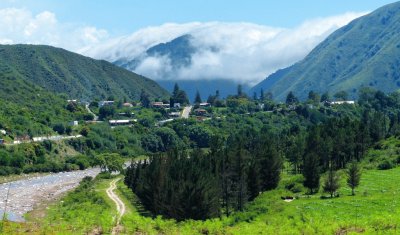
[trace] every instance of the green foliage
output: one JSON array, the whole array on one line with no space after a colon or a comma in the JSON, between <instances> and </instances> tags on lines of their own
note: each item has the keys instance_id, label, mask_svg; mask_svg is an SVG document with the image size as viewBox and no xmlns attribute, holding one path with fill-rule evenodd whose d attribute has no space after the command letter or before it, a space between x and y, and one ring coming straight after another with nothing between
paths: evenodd
<instances>
[{"instance_id":1,"label":"green foliage","mask_svg":"<svg viewBox=\"0 0 400 235\"><path fill-rule=\"evenodd\" d=\"M48 46L22 45L1 45L0 50L0 74L10 74L11 77L25 83L34 84L52 92L59 93L65 93L71 98L93 99L96 98L104 99L110 96L119 97L128 97L133 100L139 100L140 90L144 89L152 97L167 97L168 93L153 81L147 78L143 77L104 61L99 61L86 57L61 49Z\"/></svg>"},{"instance_id":2,"label":"green foliage","mask_svg":"<svg viewBox=\"0 0 400 235\"><path fill-rule=\"evenodd\" d=\"M334 94L339 91L346 91L352 98L357 97L357 90L363 87L372 87L387 92L395 91L399 89L400 83L398 82L400 75L398 68L398 54L400 50L396 39L399 38L399 33L396 29L399 27L400 17L399 3L395 3L383 7L369 14L359 18L330 35L326 40L321 43L305 58L301 61L285 69L281 70L270 76L252 89L251 92L258 91L262 88L266 91L271 91L276 99L283 101L288 93L292 91L299 95L300 100L306 99L309 91L313 90L320 93L328 91Z\"/></svg>"}]
</instances>

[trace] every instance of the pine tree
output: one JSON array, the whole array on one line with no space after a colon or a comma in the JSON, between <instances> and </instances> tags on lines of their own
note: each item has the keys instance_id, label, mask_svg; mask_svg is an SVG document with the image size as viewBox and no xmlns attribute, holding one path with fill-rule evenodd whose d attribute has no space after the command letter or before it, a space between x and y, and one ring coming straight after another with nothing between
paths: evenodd
<instances>
[{"instance_id":1,"label":"pine tree","mask_svg":"<svg viewBox=\"0 0 400 235\"><path fill-rule=\"evenodd\" d=\"M354 161L353 162L349 164L347 171L347 184L352 190L352 194L354 197L355 193L355 188L359 186L361 178L361 169L358 163L359 162Z\"/></svg>"},{"instance_id":2,"label":"pine tree","mask_svg":"<svg viewBox=\"0 0 400 235\"><path fill-rule=\"evenodd\" d=\"M264 91L261 87L260 94L260 100L261 102L265 101L265 98Z\"/></svg>"},{"instance_id":3,"label":"pine tree","mask_svg":"<svg viewBox=\"0 0 400 235\"><path fill-rule=\"evenodd\" d=\"M148 108L149 108L151 104L149 96L146 92L146 91L142 89L140 97L140 101L143 107Z\"/></svg>"},{"instance_id":4,"label":"pine tree","mask_svg":"<svg viewBox=\"0 0 400 235\"><path fill-rule=\"evenodd\" d=\"M330 194L330 195L332 199L337 190L340 186L339 181L339 177L335 171L333 171L332 166L331 168L328 172L328 175L325 180L323 188L324 192L326 192Z\"/></svg>"},{"instance_id":5,"label":"pine tree","mask_svg":"<svg viewBox=\"0 0 400 235\"><path fill-rule=\"evenodd\" d=\"M202 101L199 91L197 89L195 98L194 103L196 104L200 104Z\"/></svg>"},{"instance_id":6,"label":"pine tree","mask_svg":"<svg viewBox=\"0 0 400 235\"><path fill-rule=\"evenodd\" d=\"M311 194L315 193L319 190L320 182L319 161L318 154L317 156L314 152L310 152L310 153L305 154L303 166L303 175L305 179L304 183L303 183L305 187L309 189L310 193Z\"/></svg>"},{"instance_id":7,"label":"pine tree","mask_svg":"<svg viewBox=\"0 0 400 235\"><path fill-rule=\"evenodd\" d=\"M287 96L286 99L286 104L290 105L295 104L299 102L297 97L296 97L292 91L290 91Z\"/></svg>"}]
</instances>

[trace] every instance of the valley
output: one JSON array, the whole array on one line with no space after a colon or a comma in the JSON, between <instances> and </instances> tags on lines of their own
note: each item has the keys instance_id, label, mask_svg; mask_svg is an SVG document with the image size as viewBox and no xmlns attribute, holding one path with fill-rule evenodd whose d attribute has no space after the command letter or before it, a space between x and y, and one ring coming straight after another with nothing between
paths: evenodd
<instances>
[{"instance_id":1,"label":"valley","mask_svg":"<svg viewBox=\"0 0 400 235\"><path fill-rule=\"evenodd\" d=\"M118 3L104 2L97 4L72 1L47 3L43 0L37 0L33 6L24 1L3 1L0 6L0 235L29 234L35 235L116 234L198 235L309 234L335 235L356 234L398 234L400 223L400 190L397 180L400 176L400 43L400 3L389 0L341 3L337 2L261 2L243 3L167 2ZM282 23L266 24L266 19ZM296 17L302 15L303 23Z\"/></svg>"}]
</instances>

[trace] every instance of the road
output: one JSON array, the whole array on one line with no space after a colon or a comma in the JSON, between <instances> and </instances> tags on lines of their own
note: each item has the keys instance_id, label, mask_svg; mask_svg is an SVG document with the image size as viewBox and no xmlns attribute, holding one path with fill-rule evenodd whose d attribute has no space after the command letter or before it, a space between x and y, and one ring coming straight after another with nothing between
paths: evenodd
<instances>
[{"instance_id":1,"label":"road","mask_svg":"<svg viewBox=\"0 0 400 235\"><path fill-rule=\"evenodd\" d=\"M78 186L80 181L86 176L95 177L100 171L100 169L94 168L78 171L54 173L43 176L38 176L6 183L0 184L0 217L2 217L6 203L8 189L10 188L6 212L10 220L15 221L24 221L23 216L26 212L31 211L36 206L46 201L50 201L59 198L64 193Z\"/></svg>"},{"instance_id":2,"label":"road","mask_svg":"<svg viewBox=\"0 0 400 235\"><path fill-rule=\"evenodd\" d=\"M89 105L88 103L87 105L85 105L87 111L94 116L94 117L93 121L98 121L98 116L97 116L90 110Z\"/></svg>"},{"instance_id":3,"label":"road","mask_svg":"<svg viewBox=\"0 0 400 235\"><path fill-rule=\"evenodd\" d=\"M121 179L119 178L116 179L110 182L110 186L106 191L108 196L116 205L117 209L117 213L116 224L114 228L113 229L112 234L118 234L121 229L120 226L120 221L121 217L125 214L126 209L125 205L122 201L114 191L116 188L116 182L117 182Z\"/></svg>"},{"instance_id":4,"label":"road","mask_svg":"<svg viewBox=\"0 0 400 235\"><path fill-rule=\"evenodd\" d=\"M185 119L188 119L192 108L192 106L185 106L187 107L183 107L185 108L183 109L181 117Z\"/></svg>"}]
</instances>

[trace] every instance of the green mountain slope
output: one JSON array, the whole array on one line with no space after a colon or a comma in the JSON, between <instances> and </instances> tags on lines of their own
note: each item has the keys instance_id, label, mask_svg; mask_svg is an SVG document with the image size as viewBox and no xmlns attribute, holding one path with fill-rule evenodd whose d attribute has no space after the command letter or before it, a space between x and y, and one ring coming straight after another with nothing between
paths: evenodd
<instances>
[{"instance_id":1,"label":"green mountain slope","mask_svg":"<svg viewBox=\"0 0 400 235\"><path fill-rule=\"evenodd\" d=\"M372 87L387 92L399 89L400 83L400 1L383 7L367 15L353 21L348 25L340 29L335 32L313 50L305 59L290 67L279 71L269 77L253 88L251 92L255 91L259 92L261 88L267 91L271 91L275 98L279 100L283 100L289 91L294 91L296 95L302 98L306 98L309 91L312 90L319 92L323 92L328 91L332 94L338 91L343 90L347 91L351 97L356 97L360 87Z\"/></svg>"},{"instance_id":2,"label":"green mountain slope","mask_svg":"<svg viewBox=\"0 0 400 235\"><path fill-rule=\"evenodd\" d=\"M60 93L65 93L70 98L76 98L90 100L95 98L104 99L110 96L132 99L138 99L143 88L152 97L163 97L168 96L167 91L163 89L155 82L149 79L118 67L105 61L96 60L86 57L61 49L48 46L20 45L0 45L0 65L15 77L35 84L49 91ZM4 71L0 70L0 76Z\"/></svg>"}]
</instances>

